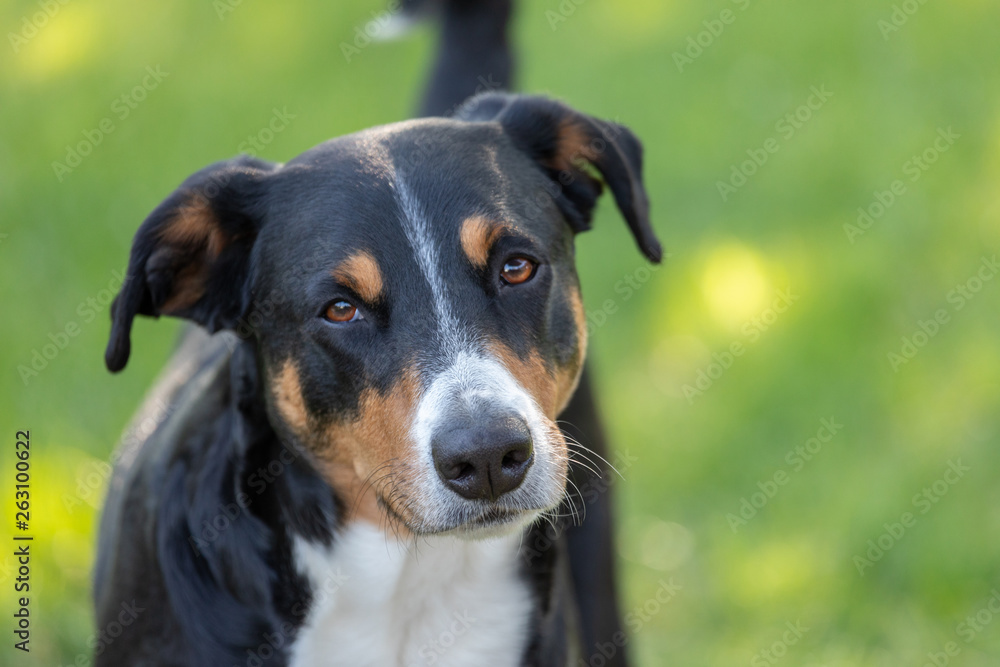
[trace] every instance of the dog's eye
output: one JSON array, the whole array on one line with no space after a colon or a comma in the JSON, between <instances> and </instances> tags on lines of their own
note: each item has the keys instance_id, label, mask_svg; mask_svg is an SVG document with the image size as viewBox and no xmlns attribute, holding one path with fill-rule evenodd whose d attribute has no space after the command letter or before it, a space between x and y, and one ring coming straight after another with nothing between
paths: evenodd
<instances>
[{"instance_id":1,"label":"dog's eye","mask_svg":"<svg viewBox=\"0 0 1000 667\"><path fill-rule=\"evenodd\" d=\"M506 284L513 285L521 284L526 282L532 278L537 267L536 263L529 259L524 257L518 256L510 259L505 262L501 272L501 278Z\"/></svg>"},{"instance_id":2,"label":"dog's eye","mask_svg":"<svg viewBox=\"0 0 1000 667\"><path fill-rule=\"evenodd\" d=\"M324 318L328 321L336 323L342 323L355 321L361 319L360 314L355 306L344 300L339 300L330 304L324 312Z\"/></svg>"}]
</instances>

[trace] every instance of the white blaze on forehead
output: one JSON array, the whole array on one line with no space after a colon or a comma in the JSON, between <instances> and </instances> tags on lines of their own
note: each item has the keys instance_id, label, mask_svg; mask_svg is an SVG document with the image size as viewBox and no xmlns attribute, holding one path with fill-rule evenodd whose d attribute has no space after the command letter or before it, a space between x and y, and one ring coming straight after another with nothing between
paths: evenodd
<instances>
[{"instance_id":1,"label":"white blaze on forehead","mask_svg":"<svg viewBox=\"0 0 1000 667\"><path fill-rule=\"evenodd\" d=\"M431 290L435 314L438 320L439 332L445 345L445 352L451 353L467 346L467 341L446 297L445 285L440 271L442 265L430 231L425 208L412 194L404 178L397 174L395 185L397 199L403 214L403 229L408 242L413 250L419 267Z\"/></svg>"}]
</instances>

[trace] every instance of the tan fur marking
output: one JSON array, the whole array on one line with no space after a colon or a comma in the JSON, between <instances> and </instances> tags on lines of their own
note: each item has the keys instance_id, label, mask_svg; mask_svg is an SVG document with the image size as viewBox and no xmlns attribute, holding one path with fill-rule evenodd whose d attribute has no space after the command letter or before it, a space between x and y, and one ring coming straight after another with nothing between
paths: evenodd
<instances>
[{"instance_id":1,"label":"tan fur marking","mask_svg":"<svg viewBox=\"0 0 1000 667\"><path fill-rule=\"evenodd\" d=\"M372 255L365 251L360 251L342 262L333 272L334 277L352 289L363 299L370 304L376 302L381 298L383 287L383 280L381 272L377 263Z\"/></svg>"},{"instance_id":2,"label":"tan fur marking","mask_svg":"<svg viewBox=\"0 0 1000 667\"><path fill-rule=\"evenodd\" d=\"M306 436L308 432L309 420L302 393L302 389L297 368L290 360L286 360L273 381L275 404L287 425L300 437Z\"/></svg>"},{"instance_id":3,"label":"tan fur marking","mask_svg":"<svg viewBox=\"0 0 1000 667\"><path fill-rule=\"evenodd\" d=\"M379 527L387 518L383 509L379 507L378 498L374 485L364 483L352 465L341 463L323 461L322 466L324 476L340 498L344 500L346 512L345 522L362 520Z\"/></svg>"},{"instance_id":4,"label":"tan fur marking","mask_svg":"<svg viewBox=\"0 0 1000 667\"><path fill-rule=\"evenodd\" d=\"M173 292L161 307L161 313L169 315L177 314L194 305L204 294L207 271L205 266L199 263L185 265L175 276L173 282Z\"/></svg>"},{"instance_id":5,"label":"tan fur marking","mask_svg":"<svg viewBox=\"0 0 1000 667\"><path fill-rule=\"evenodd\" d=\"M510 372L517 381L536 401L547 418L554 419L557 402L555 377L549 373L541 356L536 350L532 350L526 357L520 356L505 344L495 340L488 343L488 347L505 368Z\"/></svg>"},{"instance_id":6,"label":"tan fur marking","mask_svg":"<svg viewBox=\"0 0 1000 667\"><path fill-rule=\"evenodd\" d=\"M201 197L194 197L191 201L180 207L176 215L163 229L160 233L160 238L168 244L189 247L193 246L206 252L209 258L215 259L226 245L226 240L215 218L209 202Z\"/></svg>"},{"instance_id":7,"label":"tan fur marking","mask_svg":"<svg viewBox=\"0 0 1000 667\"><path fill-rule=\"evenodd\" d=\"M598 158L592 146L592 138L587 129L579 122L573 119L566 119L561 122L557 132L557 153L551 160L551 166L560 171L566 171L572 169L575 163L581 160L592 162Z\"/></svg>"},{"instance_id":8,"label":"tan fur marking","mask_svg":"<svg viewBox=\"0 0 1000 667\"><path fill-rule=\"evenodd\" d=\"M570 295L572 309L577 331L577 358L562 366L558 365L550 372L538 350L533 350L525 357L520 356L500 341L490 341L488 347L521 385L529 392L541 408L546 417L554 420L568 404L578 384L586 351L587 335L585 314L579 290L574 288Z\"/></svg>"},{"instance_id":9,"label":"tan fur marking","mask_svg":"<svg viewBox=\"0 0 1000 667\"><path fill-rule=\"evenodd\" d=\"M588 335L585 311L579 287L573 287L570 292L569 297L577 332L577 357L576 361L556 370L556 393L558 398L556 414L562 413L577 388L586 354Z\"/></svg>"},{"instance_id":10,"label":"tan fur marking","mask_svg":"<svg viewBox=\"0 0 1000 667\"><path fill-rule=\"evenodd\" d=\"M275 406L290 429L307 444L321 473L345 504L347 511L346 521L363 520L392 531L398 537L408 537L408 529L393 517L412 518L407 500L414 492L403 483L414 479L416 464L408 430L419 397L417 376L412 372L405 372L399 383L383 395L370 388L363 391L359 404L359 416L350 422L319 425L310 418L305 405L298 370L291 360L283 363L272 381ZM380 500L388 504L392 510L389 514L380 504Z\"/></svg>"},{"instance_id":11,"label":"tan fur marking","mask_svg":"<svg viewBox=\"0 0 1000 667\"><path fill-rule=\"evenodd\" d=\"M464 252L474 266L484 269L488 260L490 251L498 238L507 228L506 224L493 222L481 216L473 216L463 221L460 231L460 240Z\"/></svg>"},{"instance_id":12,"label":"tan fur marking","mask_svg":"<svg viewBox=\"0 0 1000 667\"><path fill-rule=\"evenodd\" d=\"M579 287L575 286L571 288L569 296L575 324L577 329L580 359L581 365L586 353L588 338L588 333L586 319L586 315L581 293Z\"/></svg>"},{"instance_id":13,"label":"tan fur marking","mask_svg":"<svg viewBox=\"0 0 1000 667\"><path fill-rule=\"evenodd\" d=\"M184 265L174 278L172 293L160 309L163 314L177 314L194 305L203 296L208 275L208 263L217 258L226 245L226 240L215 219L208 200L195 196L191 201L179 208L177 214L160 232L160 239L170 247L170 252L184 255Z\"/></svg>"},{"instance_id":14,"label":"tan fur marking","mask_svg":"<svg viewBox=\"0 0 1000 667\"><path fill-rule=\"evenodd\" d=\"M413 518L407 501L415 491L404 484L414 479L417 463L408 429L419 398L419 382L414 371L406 371L396 385L383 395L372 389L363 390L359 403L359 415L352 422L329 425L320 436L324 451L319 452L325 477L349 507L350 519L363 519L378 525L387 520L395 532L406 530L393 520L379 504L379 499L389 506L392 514L407 520Z\"/></svg>"}]
</instances>

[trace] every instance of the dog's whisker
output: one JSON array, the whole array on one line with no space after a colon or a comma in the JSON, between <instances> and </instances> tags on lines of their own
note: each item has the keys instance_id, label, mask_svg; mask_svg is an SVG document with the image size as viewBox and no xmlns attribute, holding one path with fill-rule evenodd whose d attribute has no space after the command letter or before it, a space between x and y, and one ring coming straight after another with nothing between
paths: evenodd
<instances>
[{"instance_id":1,"label":"dog's whisker","mask_svg":"<svg viewBox=\"0 0 1000 667\"><path fill-rule=\"evenodd\" d=\"M595 468L587 462L583 461L570 457L568 461L568 465L575 465L578 467L591 473L598 478L602 477L600 471Z\"/></svg>"},{"instance_id":2,"label":"dog's whisker","mask_svg":"<svg viewBox=\"0 0 1000 667\"><path fill-rule=\"evenodd\" d=\"M577 506L572 494L567 494L566 499L568 500L576 525L582 525L586 512L586 502L584 501L582 493L576 483L571 480L567 480L568 484L572 486L580 500L582 504L583 510L582 514Z\"/></svg>"},{"instance_id":3,"label":"dog's whisker","mask_svg":"<svg viewBox=\"0 0 1000 667\"><path fill-rule=\"evenodd\" d=\"M595 457L602 462L612 471L617 474L624 482L625 478L619 470L607 459L588 447L577 441L571 440L572 444L580 449L576 452L583 456L587 455Z\"/></svg>"},{"instance_id":4,"label":"dog's whisker","mask_svg":"<svg viewBox=\"0 0 1000 667\"><path fill-rule=\"evenodd\" d=\"M394 458L373 469L362 483L360 488L356 495L355 501L353 504L351 514L354 515L360 506L366 490L369 486L374 489L377 481L374 478L381 470L391 468Z\"/></svg>"}]
</instances>

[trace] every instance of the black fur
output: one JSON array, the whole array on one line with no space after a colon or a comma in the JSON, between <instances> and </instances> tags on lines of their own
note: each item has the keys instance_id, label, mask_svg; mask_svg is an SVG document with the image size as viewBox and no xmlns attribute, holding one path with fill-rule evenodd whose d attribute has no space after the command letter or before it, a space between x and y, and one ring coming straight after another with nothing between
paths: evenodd
<instances>
[{"instance_id":1,"label":"black fur","mask_svg":"<svg viewBox=\"0 0 1000 667\"><path fill-rule=\"evenodd\" d=\"M173 290L175 277L197 263L206 263L208 272L205 288L205 296L192 305L172 314L192 320L213 332L223 328L232 329L249 304L250 294L248 287L250 250L257 236L262 213L260 209L260 177L275 170L272 164L245 155L204 168L185 180L178 189L152 212L136 233L123 288L111 307L113 326L105 357L109 371L120 371L127 362L131 349L130 336L132 321L137 314L159 317L163 306ZM160 236L181 208L199 198L204 198L210 206L226 244L220 255L211 260L205 257L206 249L197 243L179 244L163 243Z\"/></svg>"},{"instance_id":2,"label":"black fur","mask_svg":"<svg viewBox=\"0 0 1000 667\"><path fill-rule=\"evenodd\" d=\"M119 463L102 524L102 550L94 580L99 612L112 620L121 604L134 601L143 611L123 641L110 642L96 657L99 665L193 665L244 664L248 650L255 650L274 636L289 645L309 606L310 590L292 568L291 537L297 535L330 542L339 512L332 491L304 461L302 454L281 444L265 417L252 342L229 336L209 339L201 332L189 331L179 357L197 369L171 401L172 410L142 447L137 459ZM261 478L257 466L281 461L281 473ZM261 664L283 665L282 651L271 651L275 655Z\"/></svg>"},{"instance_id":3,"label":"black fur","mask_svg":"<svg viewBox=\"0 0 1000 667\"><path fill-rule=\"evenodd\" d=\"M642 164L642 148L637 138L625 127L584 115L557 101L537 97L519 96L500 93L485 93L471 99L457 112L456 117L473 121L496 120L521 150L537 162L552 180L556 203L575 232L589 230L593 209L602 190L600 182L575 165L567 169L557 170L548 165L560 148L560 128L567 123L575 124L587 138L588 147L598 155L587 161L599 171L610 187L620 210L642 251L652 262L660 262L662 249L653 231L649 218L649 203L641 180Z\"/></svg>"},{"instance_id":4,"label":"black fur","mask_svg":"<svg viewBox=\"0 0 1000 667\"><path fill-rule=\"evenodd\" d=\"M513 63L509 45L508 28L513 8L513 0L453 0L441 3L441 36L439 49L420 110L421 116L436 116L449 115L466 99L475 92L512 88Z\"/></svg>"},{"instance_id":5,"label":"black fur","mask_svg":"<svg viewBox=\"0 0 1000 667\"><path fill-rule=\"evenodd\" d=\"M436 222L430 231L442 248L453 248L459 222L472 215L513 215L523 233L502 238L497 248L540 257L539 271L530 288L501 295L493 279L503 256L491 257L485 270L457 269L445 276L446 286L463 304L458 316L523 355L538 350L551 368L570 365L580 344L567 294L577 286L573 263L573 235L588 228L602 185L578 159L587 161L606 182L643 253L658 262L661 252L649 222L640 143L625 127L594 119L552 100L493 92L458 105L487 80L507 86L512 73L506 30L512 3L453 0L442 4L443 42L422 109L428 115L457 111L453 118L374 130L326 142L281 167L246 156L215 164L193 175L148 216L135 236L126 283L114 304L106 362L111 372L123 369L131 352L130 332L135 315L174 315L194 322L152 404L139 414L157 422L138 449L123 452L117 464L101 524L95 591L99 629L113 622L122 603L144 608L121 638L98 649L97 665L283 665L315 594L295 570L291 545L296 536L332 545L348 499L338 497L317 471L317 458L280 415L271 385L279 365L292 359L301 374L302 397L311 418L322 421L356 416L362 391L389 392L416 351L433 360L436 342L424 305L434 297L408 267L409 250L396 228L398 191L404 179ZM534 526L526 537L523 572L535 595L535 617L523 664L554 667L568 664L620 630L615 594L608 493L587 499L583 525ZM377 249L380 262L395 269L385 277L391 299L364 304L364 326L333 330L317 316L332 298L361 299L329 278L329 266L359 249ZM563 417L573 438L607 456L587 376ZM559 169L561 129L569 122L597 148ZM467 265L457 248L439 259L450 267ZM196 234L175 234L179 219L195 224ZM591 474L574 468L574 481L582 488ZM626 665L622 651L606 664ZM203 331L233 331L209 337Z\"/></svg>"}]
</instances>

